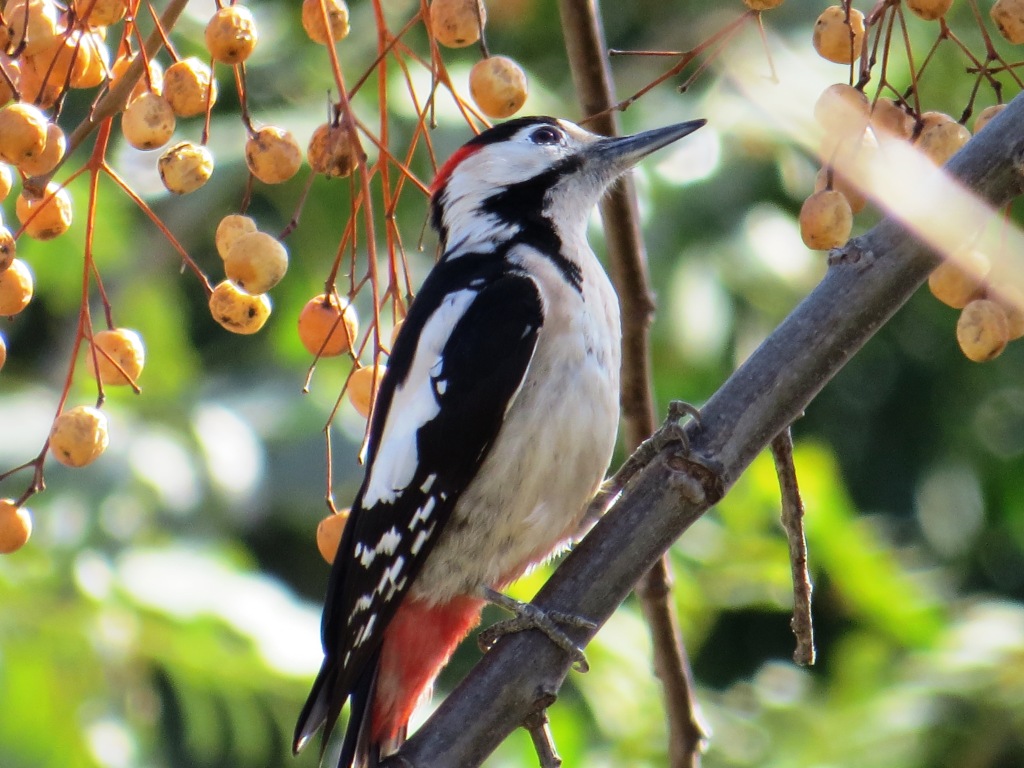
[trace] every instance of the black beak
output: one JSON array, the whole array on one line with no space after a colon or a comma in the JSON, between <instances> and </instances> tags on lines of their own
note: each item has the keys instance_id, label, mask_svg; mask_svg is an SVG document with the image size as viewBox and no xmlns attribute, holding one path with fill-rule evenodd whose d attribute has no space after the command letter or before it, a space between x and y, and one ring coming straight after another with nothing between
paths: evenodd
<instances>
[{"instance_id":1,"label":"black beak","mask_svg":"<svg viewBox=\"0 0 1024 768\"><path fill-rule=\"evenodd\" d=\"M623 173L649 154L690 134L706 124L706 120L698 119L679 124L663 127L624 137L603 138L588 147L585 153L588 157L614 173Z\"/></svg>"}]
</instances>

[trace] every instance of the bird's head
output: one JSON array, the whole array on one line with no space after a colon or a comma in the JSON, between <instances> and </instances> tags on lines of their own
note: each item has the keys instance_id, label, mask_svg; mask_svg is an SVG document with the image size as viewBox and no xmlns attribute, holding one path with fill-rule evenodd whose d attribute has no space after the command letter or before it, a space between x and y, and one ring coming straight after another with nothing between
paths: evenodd
<instances>
[{"instance_id":1,"label":"bird's head","mask_svg":"<svg viewBox=\"0 0 1024 768\"><path fill-rule=\"evenodd\" d=\"M549 117L524 117L502 123L484 131L459 148L439 170L431 187L431 221L446 246L468 241L474 244L506 239L535 217L557 218L556 227L584 227L592 209L607 187L646 155L685 136L705 124L705 120L695 120L624 137L602 137L566 120Z\"/></svg>"}]
</instances>

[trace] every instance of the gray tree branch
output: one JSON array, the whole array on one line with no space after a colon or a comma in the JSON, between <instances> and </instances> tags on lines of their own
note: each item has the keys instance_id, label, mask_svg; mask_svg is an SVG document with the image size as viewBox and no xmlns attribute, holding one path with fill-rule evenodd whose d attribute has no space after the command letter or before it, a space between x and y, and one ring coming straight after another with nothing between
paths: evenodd
<instances>
[{"instance_id":1,"label":"gray tree branch","mask_svg":"<svg viewBox=\"0 0 1024 768\"><path fill-rule=\"evenodd\" d=\"M615 505L561 565L533 602L542 608L580 614L603 624L642 576L686 529L716 502L771 440L801 414L820 390L912 295L940 259L896 220L888 217L866 234L835 253L827 276L708 401L702 410L702 428L689 425L690 455L668 446L631 483ZM539 633L527 632L501 639L388 765L412 767L479 765L532 711L551 703L570 668L570 659ZM1019 96L952 159L946 169L966 187L997 208L1024 191L1024 96ZM584 644L596 631L571 630L570 635Z\"/></svg>"}]
</instances>

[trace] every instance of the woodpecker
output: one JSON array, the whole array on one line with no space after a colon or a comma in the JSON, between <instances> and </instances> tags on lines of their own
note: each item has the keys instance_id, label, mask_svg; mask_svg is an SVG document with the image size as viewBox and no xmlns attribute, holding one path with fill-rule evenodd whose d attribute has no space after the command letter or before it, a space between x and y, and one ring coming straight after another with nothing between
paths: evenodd
<instances>
[{"instance_id":1,"label":"woodpecker","mask_svg":"<svg viewBox=\"0 0 1024 768\"><path fill-rule=\"evenodd\" d=\"M462 639L478 624L485 601L514 602L497 592L571 543L611 460L619 414L620 330L618 299L585 234L590 213L608 186L644 156L694 131L706 122L697 120L620 138L601 137L561 118L525 117L499 124L468 141L439 170L431 187L431 222L440 239L442 255L417 293L392 349L372 413L365 458L365 476L353 504L329 578L321 631L324 660L297 724L293 749L298 752L322 725L324 745L347 700L350 712L338 768L371 768L403 742L410 715Z\"/></svg>"}]
</instances>

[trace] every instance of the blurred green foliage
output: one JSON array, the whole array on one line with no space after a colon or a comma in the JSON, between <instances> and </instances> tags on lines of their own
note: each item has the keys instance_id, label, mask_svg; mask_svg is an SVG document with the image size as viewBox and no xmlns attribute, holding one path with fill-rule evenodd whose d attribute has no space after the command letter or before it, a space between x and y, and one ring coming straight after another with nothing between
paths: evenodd
<instances>
[{"instance_id":1,"label":"blurred green foliage","mask_svg":"<svg viewBox=\"0 0 1024 768\"><path fill-rule=\"evenodd\" d=\"M315 766L316 748L291 758L290 731L319 661L318 618L327 569L314 548L314 527L325 511L323 426L346 373L344 361L320 363L309 395L300 392L308 360L293 331L298 309L322 284L350 209L350 184L317 179L288 243L293 262L265 331L254 337L232 336L210 321L201 289L150 224L109 184L102 185L95 251L118 323L140 330L149 349L142 396L110 391L111 449L95 466L79 471L47 466L48 492L31 500L37 530L25 550L0 560L0 764L3 768L167 766ZM673 550L675 593L704 716L712 734L705 766L936 768L1010 768L1024 762L1024 345L1017 343L990 365L969 364L956 349L953 313L922 291L825 389L795 428L797 466L806 502L820 663L806 670L791 664L789 569L772 464L762 456L715 511L696 523ZM822 256L803 251L793 221L817 169L805 153L769 128L772 118L747 111L728 80L711 72L684 97L662 85L622 115L628 130L704 115L711 124L677 155L651 161L637 176L659 312L653 335L656 395L701 403L823 274ZM627 602L588 649L592 672L571 677L550 714L559 751L570 766L665 766L664 722L645 629L637 607ZM35 455L46 434L64 376L80 296L85 190L79 182L77 225L59 241L18 245L37 276L38 299L15 322L3 324L11 357L0 377L0 466L11 467ZM154 183L154 156L117 147L113 159L206 271L220 279L212 233L221 215L237 210L245 182L241 125L228 76L221 72L221 99L214 112L212 145L219 165L210 185L186 199L169 199ZM259 121L283 123L303 139L325 115L325 95L333 85L324 50L305 42L293 3L252 2L264 38L249 69L250 107ZM528 110L579 117L553 0L490 2L489 48L522 61L533 81ZM621 49L690 48L743 8L739 3L606 3L609 45ZM929 107L960 115L973 84L951 46L942 46L923 90ZM356 490L362 422L345 404L334 426L335 496L343 506ZM810 27L824 3L791 0L765 19L776 42L810 58ZM350 84L376 55L372 7L362 0L352 3L352 35L338 47ZM268 232L282 229L293 215L303 179L274 188L256 187L250 211ZM410 192L396 215L417 279L428 269L434 240L415 254L427 202ZM652 80L665 61L625 57L612 61L621 97ZM387 84L394 146L403 147L414 122L396 66ZM195 2L174 35L182 55L198 52L208 4ZM441 159L468 136L465 126L440 107L433 139ZM535 765L528 738L518 733L487 763L494 766ZM443 692L470 668L478 652L467 642L439 681ZM371 126L376 121L377 85L373 77L354 99L358 115ZM949 22L978 51L968 3L956 3ZM937 28L910 19L914 51L927 51ZM844 69L808 58L808 76L844 80ZM453 76L464 77L477 52L447 52ZM75 404L95 397L87 375L79 375L71 395ZM550 571L544 567L515 587L527 599ZM395 29L416 4L385 3ZM760 45L751 27L722 56ZM3 495L19 495L28 478L21 474L0 485ZM420 152L412 166L428 179L429 160ZM71 101L67 116L82 115L88 103ZM199 135L195 121L180 126L183 135Z\"/></svg>"}]
</instances>

